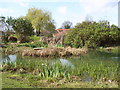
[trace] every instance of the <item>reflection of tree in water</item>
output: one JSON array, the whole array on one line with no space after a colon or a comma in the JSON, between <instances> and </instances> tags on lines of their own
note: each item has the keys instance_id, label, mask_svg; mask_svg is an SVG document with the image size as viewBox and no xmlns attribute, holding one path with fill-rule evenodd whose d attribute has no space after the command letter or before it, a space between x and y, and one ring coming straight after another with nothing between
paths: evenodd
<instances>
[{"instance_id":1,"label":"reflection of tree in water","mask_svg":"<svg viewBox=\"0 0 120 90\"><path fill-rule=\"evenodd\" d=\"M69 60L65 59L59 59L62 65L63 66L67 66L73 69L74 67L74 66Z\"/></svg>"},{"instance_id":2,"label":"reflection of tree in water","mask_svg":"<svg viewBox=\"0 0 120 90\"><path fill-rule=\"evenodd\" d=\"M10 60L9 55L6 54L2 54L2 62L10 62Z\"/></svg>"},{"instance_id":3,"label":"reflection of tree in water","mask_svg":"<svg viewBox=\"0 0 120 90\"><path fill-rule=\"evenodd\" d=\"M6 63L11 62L9 63L14 62L12 63L16 62L17 58L17 57L18 56L14 55L3 54L5 53L1 54L0 60L0 64Z\"/></svg>"}]
</instances>

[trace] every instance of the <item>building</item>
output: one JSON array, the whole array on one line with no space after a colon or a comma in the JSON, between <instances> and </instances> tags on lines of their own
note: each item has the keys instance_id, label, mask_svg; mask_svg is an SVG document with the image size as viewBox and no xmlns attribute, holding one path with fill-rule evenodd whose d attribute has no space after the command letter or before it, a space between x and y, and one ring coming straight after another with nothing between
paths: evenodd
<instances>
[{"instance_id":1,"label":"building","mask_svg":"<svg viewBox=\"0 0 120 90\"><path fill-rule=\"evenodd\" d=\"M118 3L118 26L120 29L120 0Z\"/></svg>"}]
</instances>

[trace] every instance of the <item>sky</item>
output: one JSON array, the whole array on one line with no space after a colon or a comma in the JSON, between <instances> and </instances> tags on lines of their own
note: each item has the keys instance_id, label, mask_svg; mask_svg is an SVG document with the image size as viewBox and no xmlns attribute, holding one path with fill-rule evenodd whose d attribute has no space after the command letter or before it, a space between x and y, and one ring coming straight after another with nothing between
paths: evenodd
<instances>
[{"instance_id":1,"label":"sky","mask_svg":"<svg viewBox=\"0 0 120 90\"><path fill-rule=\"evenodd\" d=\"M75 25L85 20L87 16L93 17L92 18L93 21L106 20L110 21L111 24L114 24L118 26L118 1L120 1L120 0L0 0L0 16L6 16L4 17L11 16L16 18L19 17L24 16L26 15L29 8L36 8L45 10L51 12L52 16L56 23L55 24L57 28L60 28L63 22L66 21L70 21Z\"/></svg>"}]
</instances>

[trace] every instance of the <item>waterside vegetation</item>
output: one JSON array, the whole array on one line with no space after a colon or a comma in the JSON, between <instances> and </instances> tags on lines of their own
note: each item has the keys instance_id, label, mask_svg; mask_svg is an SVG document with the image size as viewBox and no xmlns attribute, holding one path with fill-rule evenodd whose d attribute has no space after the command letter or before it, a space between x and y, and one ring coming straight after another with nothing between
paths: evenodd
<instances>
[{"instance_id":1,"label":"waterside vegetation","mask_svg":"<svg viewBox=\"0 0 120 90\"><path fill-rule=\"evenodd\" d=\"M1 51L0 55L2 56L0 63L2 63L0 69L3 76L3 80L2 84L4 88L12 88L16 87L19 88L23 87L27 88L50 87L61 87L86 88L84 87L91 88L118 88L120 81L119 64L119 60L120 55L119 51L120 47L120 29L115 25L111 25L109 21L105 20L102 20L98 22L94 21L87 20L72 26L72 22L68 21L63 22L62 27L59 28L60 32L56 30L55 22L52 17L50 12L35 8L28 9L28 13L24 16L17 18L0 16L0 26L1 32L0 40L3 40L0 43ZM3 60L4 55L16 55L20 55L15 62L9 61L5 58ZM61 60L65 62L69 62L63 58L69 58L73 59L73 63L77 61L74 65L70 65L67 63L67 65L62 64ZM46 57L47 59L51 58L57 60L53 62L45 61ZM93 56L91 55L92 58L86 56L92 51L95 55ZM97 59L93 58L102 53L101 57ZM108 55L113 55L113 57L107 58L104 59ZM95 54L96 51L100 52ZM73 55L76 59L72 58ZM67 29L69 31L63 31ZM24 58L29 58L27 60ZM37 58L39 60L34 60ZM103 57L104 60L101 60ZM112 60L109 58L113 58Z\"/></svg>"},{"instance_id":2,"label":"waterside vegetation","mask_svg":"<svg viewBox=\"0 0 120 90\"><path fill-rule=\"evenodd\" d=\"M3 62L1 69L3 71L3 75L10 74L10 76L8 76L8 79L16 80L21 81L26 81L28 82L28 86L37 87L64 87L64 84L66 87L70 87L65 85L68 84L70 84L75 85L72 83L78 83L78 85L76 88L79 87L83 87L88 83L87 87L93 87L91 88L95 87L91 85L94 85L99 88L105 88L109 87L113 88L117 88L119 84L120 80L119 79L119 64L117 61L115 62L111 60L108 62L104 60L105 61L99 61L95 59L95 61L93 57L91 58L94 60L94 64L91 60L84 60L81 56L81 59L77 61L79 61L79 63L75 64L75 66L64 65L64 67L57 59L55 62L51 62L34 60L34 62L28 58L28 60L20 59L13 63L14 62ZM74 58L75 57L71 58L73 60ZM76 87L72 86L73 87L75 88ZM86 59L88 58L87 56Z\"/></svg>"}]
</instances>

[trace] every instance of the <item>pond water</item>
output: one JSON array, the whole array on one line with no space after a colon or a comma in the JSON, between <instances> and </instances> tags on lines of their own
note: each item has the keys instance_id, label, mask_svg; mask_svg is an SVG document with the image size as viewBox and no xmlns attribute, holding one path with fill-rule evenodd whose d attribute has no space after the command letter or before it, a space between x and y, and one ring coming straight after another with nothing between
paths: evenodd
<instances>
[{"instance_id":1,"label":"pond water","mask_svg":"<svg viewBox=\"0 0 120 90\"><path fill-rule=\"evenodd\" d=\"M55 63L59 63L64 67L71 67L69 68L74 69L78 67L80 68L87 67L87 64L94 65L95 69L98 65L98 64L102 63L105 64L106 67L113 67L118 68L118 66L120 62L120 56L117 52L116 54L105 52L95 51L91 51L90 53L83 56L71 57L66 57L62 58L64 57L58 58L48 58L32 57L22 57L22 56L18 54L14 55L9 55L3 54L5 53L0 54L0 64L3 64L5 62L12 62L14 63L19 60L19 61L28 62L37 62L41 64L41 65L45 65L46 63L49 64L53 65ZM82 71L84 72L82 72L86 78L85 77L84 81L91 81L91 79L86 72ZM111 76L113 72L110 72ZM112 68L111 69L112 71Z\"/></svg>"},{"instance_id":2,"label":"pond water","mask_svg":"<svg viewBox=\"0 0 120 90\"><path fill-rule=\"evenodd\" d=\"M62 66L71 66L72 68L76 67L79 63L83 61L89 63L93 63L97 62L96 63L100 62L107 63L107 62L111 63L109 62L114 63L119 63L120 61L120 56L117 52L116 54L104 52L97 51L93 51L88 54L83 56L71 57L66 57L62 58L64 57L54 58L48 58L32 57L22 57L22 56L18 54L13 54L15 55L9 54L10 55L2 53L0 55L0 64L2 64L4 62L13 62L13 63L17 61L18 60L28 60L32 62L36 61L40 62L44 64L45 63L57 62L61 63Z\"/></svg>"}]
</instances>

